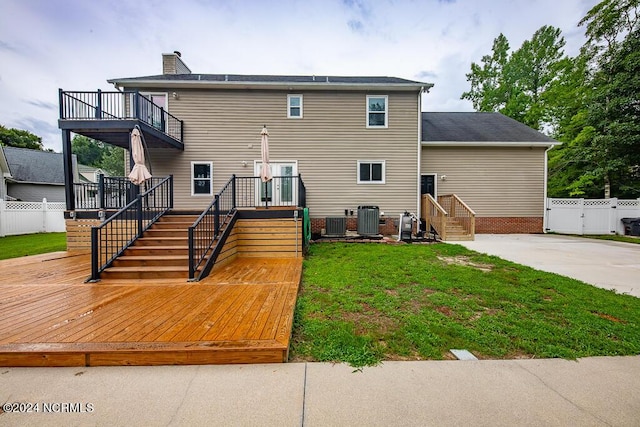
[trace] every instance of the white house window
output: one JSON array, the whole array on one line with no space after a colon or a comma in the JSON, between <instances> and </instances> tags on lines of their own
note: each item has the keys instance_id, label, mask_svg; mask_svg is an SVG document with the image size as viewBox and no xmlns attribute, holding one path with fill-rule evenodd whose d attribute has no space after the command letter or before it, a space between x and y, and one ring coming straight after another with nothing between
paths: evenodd
<instances>
[{"instance_id":1,"label":"white house window","mask_svg":"<svg viewBox=\"0 0 640 427\"><path fill-rule=\"evenodd\" d=\"M191 196L211 196L213 187L212 182L212 162L191 162Z\"/></svg>"},{"instance_id":2,"label":"white house window","mask_svg":"<svg viewBox=\"0 0 640 427\"><path fill-rule=\"evenodd\" d=\"M366 97L367 101L367 128L388 128L388 95L369 95Z\"/></svg>"},{"instance_id":3,"label":"white house window","mask_svg":"<svg viewBox=\"0 0 640 427\"><path fill-rule=\"evenodd\" d=\"M303 118L303 96L298 94L288 94L287 97L288 110L287 117L290 118Z\"/></svg>"},{"instance_id":4,"label":"white house window","mask_svg":"<svg viewBox=\"0 0 640 427\"><path fill-rule=\"evenodd\" d=\"M385 160L377 160L375 161L358 161L357 164L358 169L358 173L357 184L385 184Z\"/></svg>"}]
</instances>

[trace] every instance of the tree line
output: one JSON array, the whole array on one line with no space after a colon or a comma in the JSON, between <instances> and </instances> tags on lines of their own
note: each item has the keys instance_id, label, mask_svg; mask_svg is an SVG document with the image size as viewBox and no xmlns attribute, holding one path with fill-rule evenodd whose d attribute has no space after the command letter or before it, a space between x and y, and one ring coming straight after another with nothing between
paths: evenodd
<instances>
[{"instance_id":1,"label":"tree line","mask_svg":"<svg viewBox=\"0 0 640 427\"><path fill-rule=\"evenodd\" d=\"M563 143L549 151L549 172L548 191L549 197L605 197L640 198L640 0L604 0L592 8L577 25L585 29L587 39L577 56L571 57L564 53L565 40L560 30L551 26L544 26L539 29L517 49L512 51L506 37L502 33L494 40L491 53L482 57L479 63L472 63L470 72L466 76L471 88L460 97L470 100L477 111L499 112L553 137Z\"/></svg>"},{"instance_id":2,"label":"tree line","mask_svg":"<svg viewBox=\"0 0 640 427\"><path fill-rule=\"evenodd\" d=\"M72 141L72 152L76 155L78 163L81 164L98 168L106 172L112 176L124 176L124 149L114 146L80 135L75 135ZM0 125L0 145L37 150L53 152L53 150L44 148L41 137L25 130L10 128Z\"/></svg>"}]
</instances>

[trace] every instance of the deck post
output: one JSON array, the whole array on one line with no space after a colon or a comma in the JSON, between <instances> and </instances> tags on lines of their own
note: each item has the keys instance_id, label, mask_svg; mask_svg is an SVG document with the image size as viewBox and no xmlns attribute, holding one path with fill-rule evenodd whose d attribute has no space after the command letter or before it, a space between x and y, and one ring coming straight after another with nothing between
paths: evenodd
<instances>
[{"instance_id":1,"label":"deck post","mask_svg":"<svg viewBox=\"0 0 640 427\"><path fill-rule=\"evenodd\" d=\"M173 174L169 175L169 208L172 209L173 209L174 202L173 183Z\"/></svg>"},{"instance_id":2,"label":"deck post","mask_svg":"<svg viewBox=\"0 0 640 427\"><path fill-rule=\"evenodd\" d=\"M100 231L97 227L93 227L91 230L91 281L96 281L100 279L99 266L99 250L98 246L99 232Z\"/></svg>"},{"instance_id":3,"label":"deck post","mask_svg":"<svg viewBox=\"0 0 640 427\"><path fill-rule=\"evenodd\" d=\"M102 102L101 91L99 88L97 91L97 105L95 113L95 118L97 119L101 119L102 117Z\"/></svg>"},{"instance_id":4,"label":"deck post","mask_svg":"<svg viewBox=\"0 0 640 427\"><path fill-rule=\"evenodd\" d=\"M237 205L236 204L236 175L232 173L232 209L235 209Z\"/></svg>"},{"instance_id":5,"label":"deck post","mask_svg":"<svg viewBox=\"0 0 640 427\"><path fill-rule=\"evenodd\" d=\"M137 210L136 208L137 215L138 231L137 238L141 237L143 233L143 221L142 198L138 191L138 194L136 198L137 200Z\"/></svg>"},{"instance_id":6,"label":"deck post","mask_svg":"<svg viewBox=\"0 0 640 427\"><path fill-rule=\"evenodd\" d=\"M139 96L139 91L136 90L134 93L134 114L135 114L134 118L139 119L140 119L140 111Z\"/></svg>"},{"instance_id":7,"label":"deck post","mask_svg":"<svg viewBox=\"0 0 640 427\"><path fill-rule=\"evenodd\" d=\"M63 164L64 171L65 189L66 207L68 211L75 211L75 203L74 178L73 163L70 130L63 129L62 132Z\"/></svg>"},{"instance_id":8,"label":"deck post","mask_svg":"<svg viewBox=\"0 0 640 427\"><path fill-rule=\"evenodd\" d=\"M166 127L165 111L164 110L161 106L160 109L160 123L162 132L167 133L168 133Z\"/></svg>"},{"instance_id":9,"label":"deck post","mask_svg":"<svg viewBox=\"0 0 640 427\"><path fill-rule=\"evenodd\" d=\"M104 174L99 174L98 179L98 209L103 209L106 205L105 201L104 180Z\"/></svg>"},{"instance_id":10,"label":"deck post","mask_svg":"<svg viewBox=\"0 0 640 427\"><path fill-rule=\"evenodd\" d=\"M217 194L215 195L214 212L214 238L217 238L219 234L220 228L220 212L219 199L219 195Z\"/></svg>"}]
</instances>

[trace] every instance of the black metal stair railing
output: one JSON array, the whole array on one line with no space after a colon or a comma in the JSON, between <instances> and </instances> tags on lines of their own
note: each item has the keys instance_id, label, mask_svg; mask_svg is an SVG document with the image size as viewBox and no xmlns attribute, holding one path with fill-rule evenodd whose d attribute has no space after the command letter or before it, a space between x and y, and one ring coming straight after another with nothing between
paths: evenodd
<instances>
[{"instance_id":1,"label":"black metal stair railing","mask_svg":"<svg viewBox=\"0 0 640 427\"><path fill-rule=\"evenodd\" d=\"M211 268L235 221L238 208L275 207L290 207L295 208L306 207L306 188L300 175L275 177L268 183L263 183L260 177L238 177L233 175L214 198L210 204L189 228L188 234L189 244L189 280L199 280L207 275Z\"/></svg>"},{"instance_id":2,"label":"black metal stair railing","mask_svg":"<svg viewBox=\"0 0 640 427\"><path fill-rule=\"evenodd\" d=\"M216 240L220 235L222 228L226 226L234 213L236 209L235 200L236 199L235 192L236 178L234 174L218 194L215 195L213 200L209 206L205 209L188 230L189 250L189 280L196 280L196 274L210 254Z\"/></svg>"},{"instance_id":3,"label":"black metal stair railing","mask_svg":"<svg viewBox=\"0 0 640 427\"><path fill-rule=\"evenodd\" d=\"M165 213L173 207L173 176L170 175L154 185L148 190L142 193L99 226L93 227L91 231L91 260L92 270L90 280L95 281L100 280L100 274L138 238L155 222Z\"/></svg>"}]
</instances>

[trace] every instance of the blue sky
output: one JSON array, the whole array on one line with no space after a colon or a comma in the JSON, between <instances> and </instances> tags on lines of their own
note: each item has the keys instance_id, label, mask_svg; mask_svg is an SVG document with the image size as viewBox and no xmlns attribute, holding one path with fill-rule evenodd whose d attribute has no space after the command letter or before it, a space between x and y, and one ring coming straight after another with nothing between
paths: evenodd
<instances>
[{"instance_id":1,"label":"blue sky","mask_svg":"<svg viewBox=\"0 0 640 427\"><path fill-rule=\"evenodd\" d=\"M113 89L105 81L110 78L161 74L161 53L179 50L185 63L196 73L360 75L386 75L434 83L434 87L424 100L423 111L472 111L471 104L458 98L469 87L465 76L473 62L490 52L493 40L501 31L508 39L512 48L516 48L544 24L560 27L567 42L565 53L575 55L584 41L584 29L576 27L578 22L598 0L304 0L267 1L197 0L166 1L156 0L0 0L0 124L28 130L42 137L45 147L61 151L60 133L57 127L58 109L57 88L69 90Z\"/></svg>"}]
</instances>

